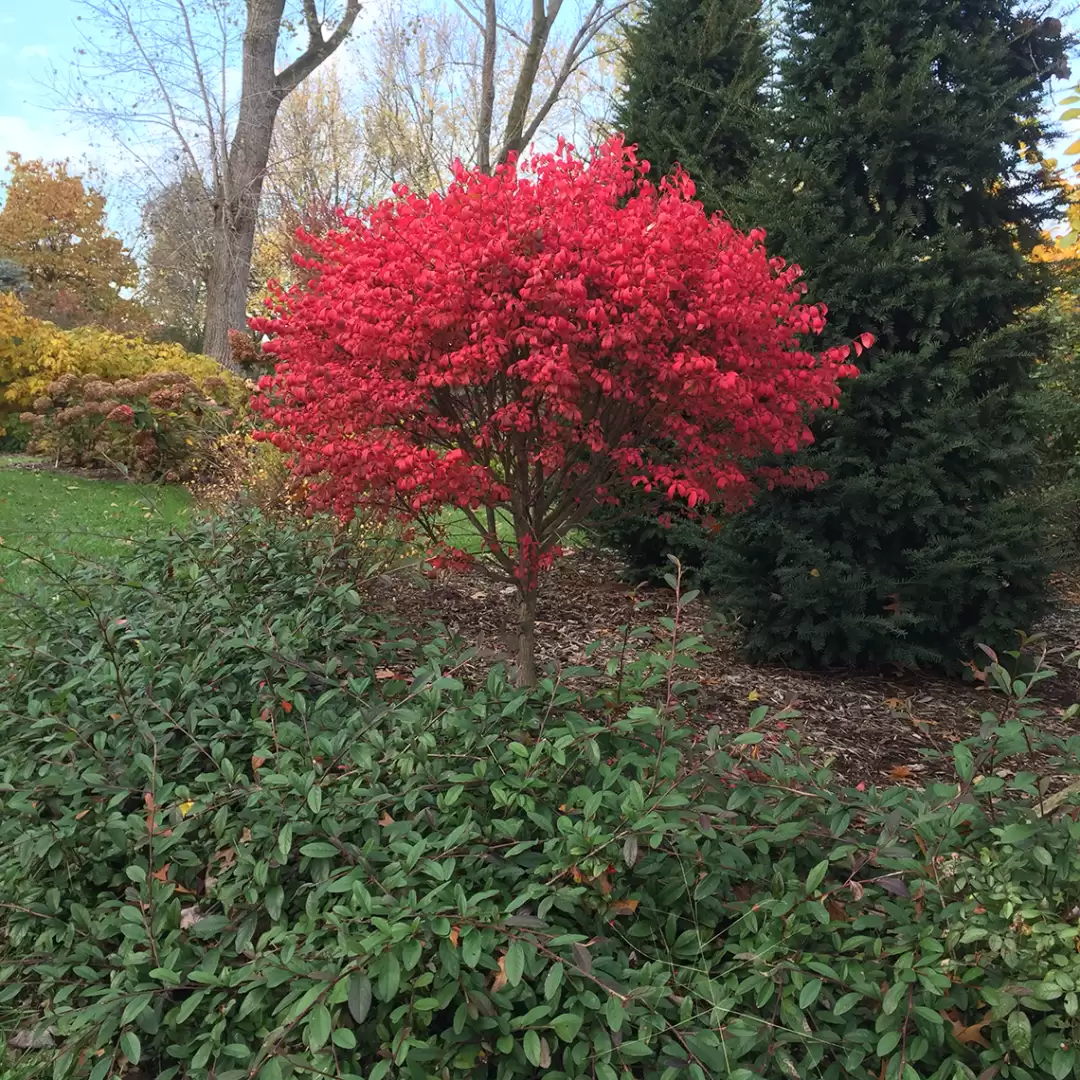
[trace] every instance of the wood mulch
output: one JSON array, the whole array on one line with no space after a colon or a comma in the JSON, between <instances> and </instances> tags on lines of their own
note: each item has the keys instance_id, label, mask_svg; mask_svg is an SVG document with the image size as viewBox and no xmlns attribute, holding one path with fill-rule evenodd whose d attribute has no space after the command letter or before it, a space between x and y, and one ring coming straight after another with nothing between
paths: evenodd
<instances>
[{"instance_id":1,"label":"wood mulch","mask_svg":"<svg viewBox=\"0 0 1080 1080\"><path fill-rule=\"evenodd\" d=\"M977 733L983 712L1002 709L1006 699L973 680L951 679L919 671L799 671L776 665L748 663L739 655L737 633L720 625L701 598L683 610L681 633L702 635L713 651L698 657L701 692L692 719L703 728L718 724L725 731L744 730L750 712L758 705L797 710L803 737L844 783L922 783L943 771L925 758L924 750L948 751L951 743ZM570 554L543 580L537 632L539 666L559 670L578 665L599 666L623 651L623 627L649 626L668 649L671 637L658 620L674 613L673 592L663 587L627 585L621 578L621 564L604 554L586 551ZM475 571L429 580L394 575L375 586L373 598L381 609L418 629L437 621L462 643L476 647L475 672L479 677L494 661L513 659L514 590ZM1080 734L1080 717L1063 721L1062 710L1080 698L1080 667L1068 657L1080 648L1080 595L1066 584L1058 589L1062 601L1038 628L1043 641L1028 651L1059 673L1038 685L1049 728L1062 735Z\"/></svg>"}]
</instances>

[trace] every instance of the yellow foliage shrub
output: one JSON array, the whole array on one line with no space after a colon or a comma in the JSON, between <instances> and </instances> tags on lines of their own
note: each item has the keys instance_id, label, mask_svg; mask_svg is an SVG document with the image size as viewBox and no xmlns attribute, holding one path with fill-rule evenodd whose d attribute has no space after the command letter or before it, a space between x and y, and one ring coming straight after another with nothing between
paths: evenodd
<instances>
[{"instance_id":1,"label":"yellow foliage shrub","mask_svg":"<svg viewBox=\"0 0 1080 1080\"><path fill-rule=\"evenodd\" d=\"M206 390L216 390L224 403L235 409L245 409L252 389L246 381L226 370L209 357L189 353L177 343L155 342L94 327L65 330L29 316L19 299L11 294L0 294L0 425L4 415L29 410L35 400L44 396L49 385L62 375L94 375L106 380L137 377L156 372L168 371L185 373Z\"/></svg>"}]
</instances>

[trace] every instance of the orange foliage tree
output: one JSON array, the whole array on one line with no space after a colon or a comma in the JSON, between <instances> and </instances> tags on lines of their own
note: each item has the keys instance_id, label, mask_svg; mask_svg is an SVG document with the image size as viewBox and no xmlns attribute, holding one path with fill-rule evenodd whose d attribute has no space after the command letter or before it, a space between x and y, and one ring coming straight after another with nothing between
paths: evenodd
<instances>
[{"instance_id":1,"label":"orange foliage tree","mask_svg":"<svg viewBox=\"0 0 1080 1080\"><path fill-rule=\"evenodd\" d=\"M67 162L46 162L40 159L26 160L10 152L7 196L0 214L0 257L12 260L23 268L31 286L24 299L30 314L68 327L92 322L114 329L132 329L140 323L140 306L123 296L124 290L136 286L138 274L136 263L120 239L108 229L105 219L105 196L80 176L69 173Z\"/></svg>"}]
</instances>

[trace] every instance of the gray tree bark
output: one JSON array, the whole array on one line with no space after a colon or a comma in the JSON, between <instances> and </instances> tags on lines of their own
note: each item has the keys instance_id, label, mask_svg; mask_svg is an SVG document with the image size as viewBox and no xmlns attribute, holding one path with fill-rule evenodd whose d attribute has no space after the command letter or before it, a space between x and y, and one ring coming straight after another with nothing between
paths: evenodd
<instances>
[{"instance_id":1,"label":"gray tree bark","mask_svg":"<svg viewBox=\"0 0 1080 1080\"><path fill-rule=\"evenodd\" d=\"M204 351L227 367L233 368L228 337L229 329L246 330L248 296L255 231L277 113L284 98L336 50L349 33L359 11L359 0L348 0L342 20L328 38L324 38L314 0L304 0L304 13L308 31L308 44L303 54L281 72L275 71L285 0L247 0L247 20L243 43L241 96L236 128L214 188L214 251L208 288Z\"/></svg>"}]
</instances>

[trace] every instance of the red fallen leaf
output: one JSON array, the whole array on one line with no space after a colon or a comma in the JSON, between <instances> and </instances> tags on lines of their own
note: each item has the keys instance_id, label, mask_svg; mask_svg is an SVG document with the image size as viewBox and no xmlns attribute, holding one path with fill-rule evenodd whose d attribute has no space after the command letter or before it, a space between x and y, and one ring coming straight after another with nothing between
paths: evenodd
<instances>
[{"instance_id":1,"label":"red fallen leaf","mask_svg":"<svg viewBox=\"0 0 1080 1080\"><path fill-rule=\"evenodd\" d=\"M260 768L265 764L266 759L260 756L252 755L251 760L251 765L253 774L257 773Z\"/></svg>"},{"instance_id":2,"label":"red fallen leaf","mask_svg":"<svg viewBox=\"0 0 1080 1080\"><path fill-rule=\"evenodd\" d=\"M610 909L611 913L615 915L632 915L636 913L639 903L639 899L621 899L613 902Z\"/></svg>"},{"instance_id":3,"label":"red fallen leaf","mask_svg":"<svg viewBox=\"0 0 1080 1080\"><path fill-rule=\"evenodd\" d=\"M448 936L451 946L456 949L460 939L460 928L457 926L453 926Z\"/></svg>"},{"instance_id":4,"label":"red fallen leaf","mask_svg":"<svg viewBox=\"0 0 1080 1080\"><path fill-rule=\"evenodd\" d=\"M166 882L168 879L168 874L171 864L166 862L159 870L155 871L150 875L152 879L162 883Z\"/></svg>"},{"instance_id":5,"label":"red fallen leaf","mask_svg":"<svg viewBox=\"0 0 1080 1080\"><path fill-rule=\"evenodd\" d=\"M911 768L905 765L894 765L888 771L888 776L892 779L898 780L911 778L913 775Z\"/></svg>"}]
</instances>

